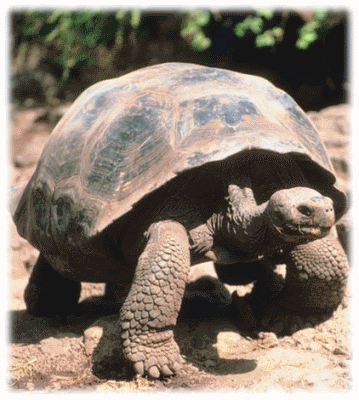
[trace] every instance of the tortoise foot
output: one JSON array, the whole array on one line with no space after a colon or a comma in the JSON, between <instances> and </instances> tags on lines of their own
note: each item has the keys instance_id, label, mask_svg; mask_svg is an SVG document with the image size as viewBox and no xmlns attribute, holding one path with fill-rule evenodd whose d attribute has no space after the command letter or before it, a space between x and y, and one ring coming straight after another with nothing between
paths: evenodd
<instances>
[{"instance_id":1,"label":"tortoise foot","mask_svg":"<svg viewBox=\"0 0 359 400\"><path fill-rule=\"evenodd\" d=\"M328 310L317 312L313 310L299 311L293 311L280 299L276 300L268 307L263 312L260 324L261 330L266 331L271 331L281 336L290 335L299 330L315 326L323 322L332 316L332 311Z\"/></svg>"},{"instance_id":2,"label":"tortoise foot","mask_svg":"<svg viewBox=\"0 0 359 400\"><path fill-rule=\"evenodd\" d=\"M167 377L175 374L180 368L180 364L184 362L180 354L178 346L174 339L172 331L168 330L169 331L147 333L143 333L137 336L136 335L129 339L125 339L123 343L123 352L127 359L131 361L135 372L144 376L146 375L150 378L157 379L161 376Z\"/></svg>"}]
</instances>

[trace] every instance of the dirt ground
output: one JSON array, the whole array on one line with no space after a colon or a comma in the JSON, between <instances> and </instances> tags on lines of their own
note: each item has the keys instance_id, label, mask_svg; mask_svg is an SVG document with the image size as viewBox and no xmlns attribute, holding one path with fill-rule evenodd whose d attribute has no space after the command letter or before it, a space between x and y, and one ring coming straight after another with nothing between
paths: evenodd
<instances>
[{"instance_id":1,"label":"dirt ground","mask_svg":"<svg viewBox=\"0 0 359 400\"><path fill-rule=\"evenodd\" d=\"M186 362L178 375L172 378L154 382L138 376L129 377L125 368L118 363L115 326L117 315L102 316L92 312L70 317L67 325L60 325L58 321L32 317L26 312L23 295L30 271L38 254L25 240L19 237L9 217L9 295L8 378L8 387L16 392L69 390L74 391L147 391L160 390L165 392L201 390L238 390L243 392L254 393L272 390L348 393L352 386L352 374L350 294L346 303L340 306L331 318L315 326L310 325L287 336L279 337L273 332L261 332L257 336L239 330L229 318L214 313L210 319L200 318L202 309L196 310L196 302L191 315L182 317L175 329L175 337ZM11 113L10 129L12 149L10 170L12 183L26 182L30 177L53 126L69 105L65 105L55 111L50 112L44 108L24 110L14 108ZM342 188L350 195L349 176L349 147L350 143L349 124L349 105L341 105L326 109L318 113L308 113L320 131L329 152ZM228 302L228 294L236 290L239 295L243 294L247 288L226 286L214 291L214 299L218 298L218 304ZM103 293L104 285L84 283L81 300ZM210 262L194 268L191 274L192 281L204 275L216 275Z\"/></svg>"}]
</instances>

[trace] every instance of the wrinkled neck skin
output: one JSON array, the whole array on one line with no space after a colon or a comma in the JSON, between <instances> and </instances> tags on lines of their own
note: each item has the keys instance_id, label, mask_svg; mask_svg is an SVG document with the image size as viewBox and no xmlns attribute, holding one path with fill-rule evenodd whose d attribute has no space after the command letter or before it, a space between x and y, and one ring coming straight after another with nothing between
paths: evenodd
<instances>
[{"instance_id":1,"label":"wrinkled neck skin","mask_svg":"<svg viewBox=\"0 0 359 400\"><path fill-rule=\"evenodd\" d=\"M213 253L213 260L219 263L229 263L243 261L250 261L262 259L270 256L281 249L281 244L275 236L269 225L270 220L267 209L268 201L259 205L255 201L251 188L241 188L233 184L229 186L229 195L226 199L226 205L224 210L218 214L214 214L208 222L213 233L214 240Z\"/></svg>"}]
</instances>

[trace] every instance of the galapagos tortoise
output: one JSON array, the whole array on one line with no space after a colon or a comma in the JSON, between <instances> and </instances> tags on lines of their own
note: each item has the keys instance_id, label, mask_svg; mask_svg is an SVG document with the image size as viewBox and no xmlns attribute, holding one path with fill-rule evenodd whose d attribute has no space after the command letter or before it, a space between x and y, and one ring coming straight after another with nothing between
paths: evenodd
<instances>
[{"instance_id":1,"label":"galapagos tortoise","mask_svg":"<svg viewBox=\"0 0 359 400\"><path fill-rule=\"evenodd\" d=\"M241 284L256 280L261 292L268 292L270 274L277 263L287 263L286 285L276 300L292 310L322 312L335 309L341 301L347 275L347 258L333 230L334 224L346 211L346 197L337 187L333 169L316 129L290 96L262 78L225 70L184 63L168 63L141 69L118 78L100 82L87 89L74 103L53 131L39 161L35 172L23 192L13 216L19 233L41 252L24 294L28 311L37 316L65 315L77 305L81 281L111 283L124 287L126 298L120 311L119 326L123 357L131 362L136 372L155 378L173 374L180 368L181 356L172 331L180 309L190 266L208 260L214 261L219 279L228 284Z\"/></svg>"}]
</instances>

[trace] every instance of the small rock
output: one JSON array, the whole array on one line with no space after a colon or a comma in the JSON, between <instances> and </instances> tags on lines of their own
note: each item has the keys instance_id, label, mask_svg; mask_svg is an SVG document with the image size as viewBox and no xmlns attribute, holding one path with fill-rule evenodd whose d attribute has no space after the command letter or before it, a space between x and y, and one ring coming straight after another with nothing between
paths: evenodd
<instances>
[{"instance_id":1,"label":"small rock","mask_svg":"<svg viewBox=\"0 0 359 400\"><path fill-rule=\"evenodd\" d=\"M342 346L338 346L340 347L336 347L333 352L334 355L341 355L348 356L349 354L349 352Z\"/></svg>"},{"instance_id":2,"label":"small rock","mask_svg":"<svg viewBox=\"0 0 359 400\"><path fill-rule=\"evenodd\" d=\"M277 346L279 343L278 339L275 333L273 332L260 332L258 333L259 343L260 347L267 348L271 348Z\"/></svg>"},{"instance_id":3,"label":"small rock","mask_svg":"<svg viewBox=\"0 0 359 400\"><path fill-rule=\"evenodd\" d=\"M349 363L345 361L342 361L337 364L342 368L345 368L343 369L349 368Z\"/></svg>"},{"instance_id":4,"label":"small rock","mask_svg":"<svg viewBox=\"0 0 359 400\"><path fill-rule=\"evenodd\" d=\"M102 336L103 332L103 328L99 326L91 326L91 327L87 329L84 333L84 338L85 352L87 356L88 356L92 355Z\"/></svg>"}]
</instances>

